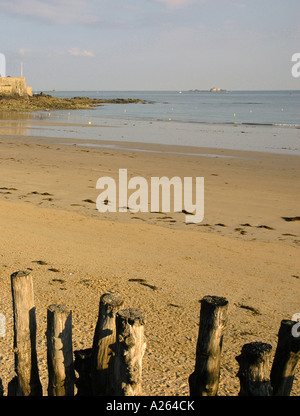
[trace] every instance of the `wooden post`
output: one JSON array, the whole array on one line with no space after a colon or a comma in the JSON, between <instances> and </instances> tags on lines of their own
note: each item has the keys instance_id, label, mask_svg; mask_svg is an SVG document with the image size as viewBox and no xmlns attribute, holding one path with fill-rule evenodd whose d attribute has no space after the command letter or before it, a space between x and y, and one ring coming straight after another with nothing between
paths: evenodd
<instances>
[{"instance_id":1,"label":"wooden post","mask_svg":"<svg viewBox=\"0 0 300 416\"><path fill-rule=\"evenodd\" d=\"M36 347L36 320L32 276L26 271L19 271L11 275L11 283L13 303L14 321L14 342L15 370L17 375L15 381L15 395L20 396L38 396L42 395L42 388L39 377Z\"/></svg>"},{"instance_id":2,"label":"wooden post","mask_svg":"<svg viewBox=\"0 0 300 416\"><path fill-rule=\"evenodd\" d=\"M88 349L78 350L74 351L75 358L74 365L75 369L78 373L79 376L75 382L77 389L77 396L92 396L91 372L91 366L92 348L86 348Z\"/></svg>"},{"instance_id":3,"label":"wooden post","mask_svg":"<svg viewBox=\"0 0 300 416\"><path fill-rule=\"evenodd\" d=\"M272 348L270 344L258 342L253 342L245 345L242 348L241 355L236 357L240 367L237 375L240 380L240 389L239 396L272 396L272 389L269 378L270 358L270 354Z\"/></svg>"},{"instance_id":4,"label":"wooden post","mask_svg":"<svg viewBox=\"0 0 300 416\"><path fill-rule=\"evenodd\" d=\"M119 396L136 396L142 394L142 360L145 352L146 344L144 337L144 317L141 311L137 309L126 309L118 312L116 316L116 355L114 367L114 384L115 388L114 395Z\"/></svg>"},{"instance_id":5,"label":"wooden post","mask_svg":"<svg viewBox=\"0 0 300 416\"><path fill-rule=\"evenodd\" d=\"M116 338L116 313L119 307L123 304L123 300L116 294L109 293L101 296L100 301L98 319L95 330L93 342L92 355L92 368L91 372L92 380L93 395L100 396L108 396L112 394L113 390L112 382L113 372L113 363Z\"/></svg>"},{"instance_id":6,"label":"wooden post","mask_svg":"<svg viewBox=\"0 0 300 416\"><path fill-rule=\"evenodd\" d=\"M292 333L292 330L297 321L290 320L282 320L278 335L278 342L272 367L271 374L271 382L273 389L273 396L289 396L292 389L296 366L300 359L300 335L295 337Z\"/></svg>"},{"instance_id":7,"label":"wooden post","mask_svg":"<svg viewBox=\"0 0 300 416\"><path fill-rule=\"evenodd\" d=\"M195 396L216 396L219 384L220 366L223 336L225 328L227 324L227 318L228 302L225 298L214 296L205 296L201 301L200 324L196 352L196 356L195 371L189 376L190 395Z\"/></svg>"},{"instance_id":8,"label":"wooden post","mask_svg":"<svg viewBox=\"0 0 300 416\"><path fill-rule=\"evenodd\" d=\"M50 305L47 310L47 357L49 382L48 387L48 396L74 396L74 370L73 359L72 336L72 312L65 305Z\"/></svg>"}]
</instances>

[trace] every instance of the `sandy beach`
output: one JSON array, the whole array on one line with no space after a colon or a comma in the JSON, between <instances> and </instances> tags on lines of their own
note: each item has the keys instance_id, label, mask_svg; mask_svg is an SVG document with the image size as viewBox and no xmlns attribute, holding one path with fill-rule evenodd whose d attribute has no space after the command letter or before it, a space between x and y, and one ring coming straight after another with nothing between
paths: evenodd
<instances>
[{"instance_id":1,"label":"sandy beach","mask_svg":"<svg viewBox=\"0 0 300 416\"><path fill-rule=\"evenodd\" d=\"M119 142L92 141L101 145L117 145L122 148L98 147L82 147L65 138L49 138L18 135L6 135L3 131L0 140L0 202L1 246L0 312L6 316L6 336L0 339L0 371L5 393L14 371L12 302L9 276L17 270L30 270L33 277L37 318L37 342L39 370L45 396L48 383L45 334L47 305L64 303L73 310L73 344L75 350L91 347L97 317L100 296L108 291L117 291L124 297L124 307L139 308L145 312L147 348L143 362L144 395L189 395L188 377L194 369L200 307L199 300L206 295L225 296L229 302L229 319L224 338L218 396L237 395L239 388L237 356L246 342L259 341L270 343L274 354L281 320L300 312L298 295L300 282L300 221L296 220L300 213L300 171L299 156L217 149L135 143L126 143L127 149ZM100 192L96 188L97 179L104 176L118 177L119 168L127 168L129 177L141 176L149 180L154 176L205 177L205 216L201 224L185 224L184 213L131 213L99 213L95 202ZM292 395L300 395L300 367L294 381ZM131 279L144 279L145 285Z\"/></svg>"}]
</instances>

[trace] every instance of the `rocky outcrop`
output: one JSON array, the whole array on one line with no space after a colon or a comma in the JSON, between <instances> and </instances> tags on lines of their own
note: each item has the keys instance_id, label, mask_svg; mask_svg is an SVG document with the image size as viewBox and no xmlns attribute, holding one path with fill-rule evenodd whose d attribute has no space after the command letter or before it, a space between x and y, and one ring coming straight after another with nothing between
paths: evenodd
<instances>
[{"instance_id":1,"label":"rocky outcrop","mask_svg":"<svg viewBox=\"0 0 300 416\"><path fill-rule=\"evenodd\" d=\"M108 103L113 104L122 104L145 103L143 100L127 98L129 99L96 99L85 97L63 98L59 98L44 93L20 96L16 94L14 95L5 95L0 98L0 111L38 111L61 110L67 110L86 109Z\"/></svg>"}]
</instances>

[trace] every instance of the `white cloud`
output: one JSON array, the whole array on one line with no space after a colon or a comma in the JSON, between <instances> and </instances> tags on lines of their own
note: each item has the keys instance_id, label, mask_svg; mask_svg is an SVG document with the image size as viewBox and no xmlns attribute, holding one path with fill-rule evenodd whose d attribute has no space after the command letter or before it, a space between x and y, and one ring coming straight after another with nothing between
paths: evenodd
<instances>
[{"instance_id":1,"label":"white cloud","mask_svg":"<svg viewBox=\"0 0 300 416\"><path fill-rule=\"evenodd\" d=\"M89 0L2 0L0 3L0 10L13 15L41 19L52 23L64 25L84 23L92 23L98 21L98 17L88 10Z\"/></svg>"},{"instance_id":2,"label":"white cloud","mask_svg":"<svg viewBox=\"0 0 300 416\"><path fill-rule=\"evenodd\" d=\"M89 57L93 57L96 55L91 51L84 50L82 51L77 48L73 48L69 50L68 53L73 56L80 56Z\"/></svg>"}]
</instances>

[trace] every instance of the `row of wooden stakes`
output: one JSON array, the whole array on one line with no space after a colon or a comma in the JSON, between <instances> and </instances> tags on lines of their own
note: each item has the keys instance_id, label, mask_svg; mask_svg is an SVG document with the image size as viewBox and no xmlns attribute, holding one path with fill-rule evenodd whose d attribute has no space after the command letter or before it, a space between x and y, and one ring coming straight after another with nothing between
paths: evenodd
<instances>
[{"instance_id":1,"label":"row of wooden stakes","mask_svg":"<svg viewBox=\"0 0 300 416\"><path fill-rule=\"evenodd\" d=\"M72 340L72 311L64 305L50 305L47 310L47 331L48 396L143 396L142 381L142 362L146 347L144 332L145 320L142 312L138 309L121 309L123 302L120 296L114 293L106 293L100 297L98 320L96 324L92 347L84 350L73 351ZM271 367L271 345L260 342L254 342L244 345L237 359L239 365L238 375L240 382L239 396L289 396L292 389L296 367L300 357L300 337L293 336L291 330L296 321L283 320L279 329L277 346L273 362ZM36 320L32 277L29 272L20 271L11 275L11 280L14 320L14 337L15 377L8 383L8 396L43 396L42 387L39 376L36 347ZM195 369L188 379L191 396L216 396L218 391L223 337L228 318L228 302L225 298L214 296L206 296L201 300L200 321L196 353Z\"/></svg>"}]
</instances>

